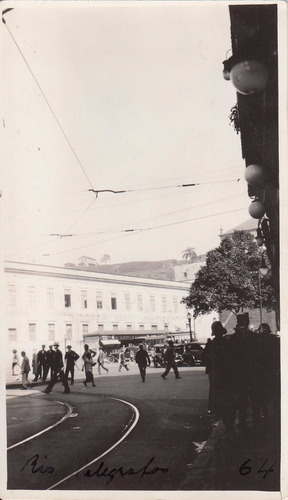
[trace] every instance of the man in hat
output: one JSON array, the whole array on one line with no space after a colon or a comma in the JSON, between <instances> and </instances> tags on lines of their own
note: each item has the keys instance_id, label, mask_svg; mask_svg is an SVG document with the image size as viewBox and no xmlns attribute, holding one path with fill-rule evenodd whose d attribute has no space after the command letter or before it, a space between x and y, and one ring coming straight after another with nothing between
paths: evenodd
<instances>
[{"instance_id":1,"label":"man in hat","mask_svg":"<svg viewBox=\"0 0 288 500\"><path fill-rule=\"evenodd\" d=\"M70 391L66 376L65 377L64 370L63 357L62 353L59 349L59 343L55 341L54 346L55 350L55 354L53 359L52 366L53 374L51 380L48 385L46 389L42 392L46 393L50 393L53 387L57 381L59 376L61 382L63 383L64 387L64 394L70 393Z\"/></svg>"},{"instance_id":2,"label":"man in hat","mask_svg":"<svg viewBox=\"0 0 288 500\"><path fill-rule=\"evenodd\" d=\"M67 351L65 354L66 366L65 375L68 381L68 377L69 371L71 374L71 385L75 384L74 383L74 370L75 362L79 359L79 355L74 351L73 352L72 347L71 345L67 345Z\"/></svg>"},{"instance_id":3,"label":"man in hat","mask_svg":"<svg viewBox=\"0 0 288 500\"><path fill-rule=\"evenodd\" d=\"M255 357L256 356L258 340L258 334L249 329L249 313L244 313L237 315L237 323L235 328L235 332L231 337L230 341L231 353L231 381L233 384L233 389L235 404L235 418L238 412L238 429L244 432L247 428L247 423L246 419L250 393L253 382Z\"/></svg>"},{"instance_id":4,"label":"man in hat","mask_svg":"<svg viewBox=\"0 0 288 500\"><path fill-rule=\"evenodd\" d=\"M146 370L147 365L149 365L150 367L151 362L149 356L147 352L144 348L144 347L143 343L139 344L139 350L137 351L135 360L138 365L142 382L145 382Z\"/></svg>"},{"instance_id":5,"label":"man in hat","mask_svg":"<svg viewBox=\"0 0 288 500\"><path fill-rule=\"evenodd\" d=\"M47 346L43 345L42 346L41 350L37 353L37 363L38 367L37 378L42 378L44 382L45 381L47 377L48 372L47 359L47 354L45 348Z\"/></svg>"},{"instance_id":6,"label":"man in hat","mask_svg":"<svg viewBox=\"0 0 288 500\"><path fill-rule=\"evenodd\" d=\"M206 368L206 372L208 375L210 384L208 409L209 413L219 416L222 420L225 426L225 430L226 434L232 434L234 430L234 408L231 402L231 394L233 391L231 384L231 378L229 375L229 341L225 335L227 331L223 326L221 322L215 320L211 325L211 335L213 339L208 339L207 343L203 352L202 360Z\"/></svg>"},{"instance_id":7,"label":"man in hat","mask_svg":"<svg viewBox=\"0 0 288 500\"><path fill-rule=\"evenodd\" d=\"M47 374L48 377L49 369L51 370L50 375L50 380L52 379L53 375L53 361L55 356L55 352L53 349L53 345L49 345L49 349L46 353L47 365L48 369Z\"/></svg>"},{"instance_id":8,"label":"man in hat","mask_svg":"<svg viewBox=\"0 0 288 500\"><path fill-rule=\"evenodd\" d=\"M180 377L177 366L175 362L175 357L173 344L172 340L168 340L168 347L164 355L164 360L166 364L166 369L164 373L161 376L165 381L167 376L171 368L174 370L175 377L176 379L180 379L183 377Z\"/></svg>"}]
</instances>

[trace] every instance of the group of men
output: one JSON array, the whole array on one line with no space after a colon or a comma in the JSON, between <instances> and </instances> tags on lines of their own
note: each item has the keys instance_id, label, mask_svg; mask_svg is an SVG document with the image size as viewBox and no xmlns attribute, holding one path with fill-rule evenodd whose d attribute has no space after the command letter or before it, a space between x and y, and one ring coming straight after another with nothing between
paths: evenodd
<instances>
[{"instance_id":1,"label":"group of men","mask_svg":"<svg viewBox=\"0 0 288 500\"><path fill-rule=\"evenodd\" d=\"M237 315L237 322L234 333L229 336L220 321L214 321L211 326L211 333L213 340L208 341L203 352L202 361L206 368L210 383L208 412L220 416L224 424L227 434L233 434L236 427L240 432L245 431L248 426L248 415L250 410L254 429L260 429L268 414L268 405L275 409L275 415L279 414L280 390L280 348L279 337L272 334L268 324L262 323L256 332L249 329L249 317L248 313Z\"/></svg>"},{"instance_id":2,"label":"group of men","mask_svg":"<svg viewBox=\"0 0 288 500\"><path fill-rule=\"evenodd\" d=\"M51 373L51 378L52 380L55 371L58 371L60 363L62 368L64 366L62 357L62 352L60 356L59 343L55 342L54 345L49 345L49 350L45 351L45 345L42 345L41 350L36 354L34 351L32 364L33 370L34 376L35 374L34 381L36 381L39 379L46 381L50 369ZM68 344L67 348L67 352L65 354L66 366L65 375L67 379L71 373L71 386L74 382L74 369L75 363L79 358L79 356L76 352L72 350L72 346ZM60 357L62 361L60 362Z\"/></svg>"}]
</instances>

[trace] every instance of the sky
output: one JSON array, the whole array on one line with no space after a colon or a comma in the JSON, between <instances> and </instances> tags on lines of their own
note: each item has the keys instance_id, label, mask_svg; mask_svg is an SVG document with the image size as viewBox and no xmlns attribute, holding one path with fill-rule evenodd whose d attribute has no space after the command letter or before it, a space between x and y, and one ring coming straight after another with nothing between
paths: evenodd
<instances>
[{"instance_id":1,"label":"sky","mask_svg":"<svg viewBox=\"0 0 288 500\"><path fill-rule=\"evenodd\" d=\"M95 258L99 263L104 254L109 254L111 263L145 260L181 259L183 250L192 246L199 256L220 244L219 230L227 231L249 219L248 209L250 202L244 177L245 166L241 151L241 140L229 123L230 109L236 104L236 89L222 77L222 62L231 52L229 11L226 3L145 2L40 2L18 2L8 4L15 9L5 14L6 25L2 24L2 39L4 84L2 125L4 150L2 194L2 230L4 237L4 260L62 266L67 262L77 264L83 255ZM125 191L122 193L98 192L102 190ZM180 186L197 183L189 188Z\"/></svg>"}]
</instances>

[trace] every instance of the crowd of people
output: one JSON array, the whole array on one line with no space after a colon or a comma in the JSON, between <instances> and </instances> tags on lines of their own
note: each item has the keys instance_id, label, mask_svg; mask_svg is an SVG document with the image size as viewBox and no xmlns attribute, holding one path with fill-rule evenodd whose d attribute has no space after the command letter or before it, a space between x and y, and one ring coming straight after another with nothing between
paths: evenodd
<instances>
[{"instance_id":1,"label":"crowd of people","mask_svg":"<svg viewBox=\"0 0 288 500\"><path fill-rule=\"evenodd\" d=\"M253 426L258 430L267 417L269 405L279 415L280 395L280 344L278 335L272 334L268 324L262 322L256 332L249 329L249 317L247 313L237 315L237 323L233 334L228 334L220 321L213 321L211 328L211 338L207 342L202 354L202 363L206 368L206 372L209 378L209 394L208 413L222 419L227 433L234 433L235 424L240 431L245 429L247 425L247 413L251 413ZM32 368L35 382L39 379L46 381L50 373L50 380L44 392L49 393L59 379L64 387L64 393L70 393L70 388L68 382L70 375L70 384L74 385L74 371L80 356L68 345L64 357L59 348L59 343L55 342L47 351L44 344L39 352L33 351ZM85 343L82 358L82 369L85 373L84 386L90 383L95 386L93 368L98 364L98 375L102 370L109 371L105 366L105 354L102 346L95 352ZM135 357L135 361L138 366L142 382L145 382L146 369L153 361L153 352L141 343ZM164 354L165 371L160 375L165 381L171 369L173 369L176 380L181 379L175 360L174 344L170 339ZM15 370L17 364L21 369L23 390L27 389L30 362L25 352L21 352L22 361L21 365L15 348L12 357L12 375L16 375ZM128 365L131 360L131 350L123 346L119 352L119 372L123 368L129 371Z\"/></svg>"},{"instance_id":2,"label":"crowd of people","mask_svg":"<svg viewBox=\"0 0 288 500\"><path fill-rule=\"evenodd\" d=\"M236 425L241 432L247 428L247 414L251 414L253 427L258 430L267 418L269 405L279 416L280 394L280 346L279 337L271 333L269 325L265 323L261 323L257 331L249 330L249 317L248 313L237 315L237 322L234 333L229 335L220 321L214 321L211 326L211 334L213 339L208 341L203 352L202 361L206 367L206 371L210 382L208 411L222 419L227 434L233 434Z\"/></svg>"}]
</instances>

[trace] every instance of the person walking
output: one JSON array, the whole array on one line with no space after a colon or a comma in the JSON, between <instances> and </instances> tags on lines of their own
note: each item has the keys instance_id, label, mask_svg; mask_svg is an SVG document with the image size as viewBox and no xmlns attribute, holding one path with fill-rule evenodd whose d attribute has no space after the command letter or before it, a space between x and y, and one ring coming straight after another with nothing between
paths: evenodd
<instances>
[{"instance_id":1,"label":"person walking","mask_svg":"<svg viewBox=\"0 0 288 500\"><path fill-rule=\"evenodd\" d=\"M137 351L135 360L138 365L142 382L145 382L146 370L147 365L149 365L150 367L151 362L149 356L147 352L144 348L144 344L139 344L139 351Z\"/></svg>"},{"instance_id":2,"label":"person walking","mask_svg":"<svg viewBox=\"0 0 288 500\"><path fill-rule=\"evenodd\" d=\"M95 357L97 353L91 349L89 349L89 345L87 344L85 344L84 347L84 352L82 356L82 360L83 360L85 364L85 360L88 353L90 353L92 358L94 358ZM84 369L84 366L83 367Z\"/></svg>"},{"instance_id":3,"label":"person walking","mask_svg":"<svg viewBox=\"0 0 288 500\"><path fill-rule=\"evenodd\" d=\"M82 372L85 368L85 373L86 377L84 382L83 380L83 384L87 387L87 383L90 382L91 382L93 387L97 386L96 385L94 382L93 371L93 366L97 365L95 364L97 363L93 361L92 356L90 352L87 352L85 357L84 366L82 369Z\"/></svg>"},{"instance_id":4,"label":"person walking","mask_svg":"<svg viewBox=\"0 0 288 500\"><path fill-rule=\"evenodd\" d=\"M166 366L165 372L160 376L165 380L171 368L174 370L175 378L178 379L182 378L179 374L177 366L175 362L175 357L173 344L172 340L168 340L168 347L164 355L164 359Z\"/></svg>"},{"instance_id":5,"label":"person walking","mask_svg":"<svg viewBox=\"0 0 288 500\"><path fill-rule=\"evenodd\" d=\"M67 351L65 354L66 366L65 375L68 381L68 377L69 371L71 374L71 385L75 384L74 383L74 370L75 362L79 359L79 355L74 351L72 350L72 346L70 345L67 346Z\"/></svg>"},{"instance_id":6,"label":"person walking","mask_svg":"<svg viewBox=\"0 0 288 500\"><path fill-rule=\"evenodd\" d=\"M49 345L49 349L46 353L47 367L47 379L49 371L50 369L50 380L52 380L53 376L53 368L55 355L55 351L53 349L53 345Z\"/></svg>"},{"instance_id":7,"label":"person walking","mask_svg":"<svg viewBox=\"0 0 288 500\"><path fill-rule=\"evenodd\" d=\"M22 390L27 390L27 383L29 383L28 376L29 373L31 369L30 366L29 358L26 356L26 352L22 350L21 355L23 357L21 369L22 377Z\"/></svg>"},{"instance_id":8,"label":"person walking","mask_svg":"<svg viewBox=\"0 0 288 500\"><path fill-rule=\"evenodd\" d=\"M129 368L128 368L126 359L125 354L126 350L125 347L123 347L120 352L119 355L119 367L118 371L120 372L123 366L126 370L129 371Z\"/></svg>"},{"instance_id":9,"label":"person walking","mask_svg":"<svg viewBox=\"0 0 288 500\"><path fill-rule=\"evenodd\" d=\"M16 349L13 349L12 352L12 376L17 376L17 374L15 372L15 367L18 366L20 367L18 354Z\"/></svg>"},{"instance_id":10,"label":"person walking","mask_svg":"<svg viewBox=\"0 0 288 500\"><path fill-rule=\"evenodd\" d=\"M62 353L59 349L59 343L55 341L54 346L55 349L54 356L52 363L52 375L51 380L48 385L46 389L42 392L46 393L50 393L58 379L58 375L60 379L60 380L64 386L64 394L70 393L70 391L66 376L65 377L64 370L63 357Z\"/></svg>"},{"instance_id":11,"label":"person walking","mask_svg":"<svg viewBox=\"0 0 288 500\"><path fill-rule=\"evenodd\" d=\"M101 375L101 366L108 374L109 370L104 366L104 361L105 357L104 354L103 347L99 347L99 352L97 360L98 366L98 374Z\"/></svg>"}]
</instances>

